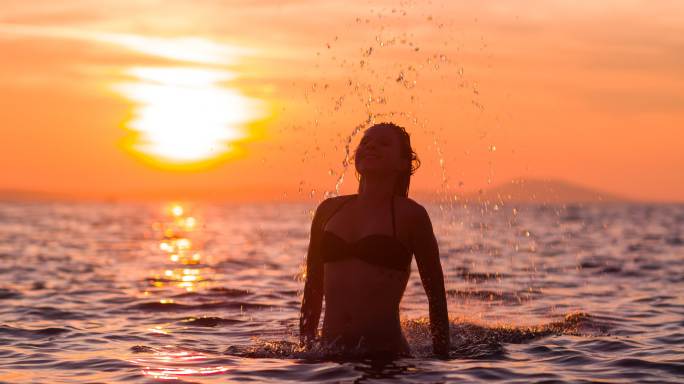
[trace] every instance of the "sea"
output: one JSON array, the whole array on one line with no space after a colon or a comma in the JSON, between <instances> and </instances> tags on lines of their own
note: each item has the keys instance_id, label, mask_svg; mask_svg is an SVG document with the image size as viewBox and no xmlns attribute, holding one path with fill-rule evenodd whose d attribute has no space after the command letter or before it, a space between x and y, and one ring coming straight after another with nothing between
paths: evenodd
<instances>
[{"instance_id":1,"label":"sea","mask_svg":"<svg viewBox=\"0 0 684 384\"><path fill-rule=\"evenodd\" d=\"M305 258L315 201L299 203L238 203L165 202L161 203L25 202L0 202L0 383L293 383L297 382L340 383L684 383L684 205L623 203L603 204L462 204L456 201L425 203L438 240L447 293L452 345L448 360L431 356L427 300L415 262L400 308L403 330L412 349L413 358L378 360L332 358L318 350L301 348L297 342Z\"/></svg>"}]
</instances>

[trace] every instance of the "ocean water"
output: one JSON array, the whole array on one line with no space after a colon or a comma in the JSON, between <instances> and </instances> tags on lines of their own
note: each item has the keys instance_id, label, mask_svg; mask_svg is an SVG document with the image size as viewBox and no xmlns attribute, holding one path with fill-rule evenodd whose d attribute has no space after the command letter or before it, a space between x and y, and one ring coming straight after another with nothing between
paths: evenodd
<instances>
[{"instance_id":1,"label":"ocean water","mask_svg":"<svg viewBox=\"0 0 684 384\"><path fill-rule=\"evenodd\" d=\"M184 204L173 209L169 204L0 203L0 383L302 382L506 382L517 383L540 382L684 382L684 205L489 205L464 207L456 204L428 205L440 246L451 320L452 352L449 360L431 358L426 300L415 263L401 307L403 328L415 357L392 361L335 361L318 352L301 350L296 343L304 259L313 204Z\"/></svg>"}]
</instances>

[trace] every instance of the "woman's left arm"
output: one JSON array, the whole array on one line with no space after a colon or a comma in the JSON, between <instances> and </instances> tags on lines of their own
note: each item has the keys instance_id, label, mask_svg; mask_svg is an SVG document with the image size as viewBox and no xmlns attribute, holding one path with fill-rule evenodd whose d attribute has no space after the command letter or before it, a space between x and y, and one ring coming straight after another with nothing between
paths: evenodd
<instances>
[{"instance_id":1,"label":"woman's left arm","mask_svg":"<svg viewBox=\"0 0 684 384\"><path fill-rule=\"evenodd\" d=\"M327 211L330 199L326 199L317 208L312 221L310 233L310 239L306 259L305 285L302 300L299 325L300 331L300 338L303 344L313 342L316 338L324 294L323 290L324 278L324 273L323 262L319 250L319 245L322 232L322 218L323 212Z\"/></svg>"},{"instance_id":2,"label":"woman's left arm","mask_svg":"<svg viewBox=\"0 0 684 384\"><path fill-rule=\"evenodd\" d=\"M438 245L434 234L432 225L428 214L424 207L418 205L415 214L415 225L411 238L413 250L423 286L427 295L429 306L429 314L434 354L441 356L448 356L450 346L449 323L446 297L442 267L440 262Z\"/></svg>"}]
</instances>

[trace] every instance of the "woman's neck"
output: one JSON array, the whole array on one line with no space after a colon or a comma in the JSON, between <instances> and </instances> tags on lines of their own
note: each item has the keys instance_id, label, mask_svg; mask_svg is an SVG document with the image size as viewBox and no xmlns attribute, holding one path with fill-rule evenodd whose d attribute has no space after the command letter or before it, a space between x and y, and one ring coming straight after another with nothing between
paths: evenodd
<instances>
[{"instance_id":1,"label":"woman's neck","mask_svg":"<svg viewBox=\"0 0 684 384\"><path fill-rule=\"evenodd\" d=\"M395 186L396 176L394 175L385 176L367 175L363 177L364 184L363 188L359 190L358 196L358 200L365 203L374 204L391 199L395 192L394 190Z\"/></svg>"}]
</instances>

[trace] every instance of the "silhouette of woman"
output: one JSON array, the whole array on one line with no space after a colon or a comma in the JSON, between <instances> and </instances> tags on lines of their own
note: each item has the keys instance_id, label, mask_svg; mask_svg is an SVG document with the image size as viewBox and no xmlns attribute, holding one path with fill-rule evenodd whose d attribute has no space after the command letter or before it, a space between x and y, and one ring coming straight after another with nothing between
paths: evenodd
<instances>
[{"instance_id":1,"label":"silhouette of woman","mask_svg":"<svg viewBox=\"0 0 684 384\"><path fill-rule=\"evenodd\" d=\"M323 345L343 354L384 357L398 356L410 356L411 352L401 329L399 314L399 305L409 279L411 259L414 254L429 304L429 315L434 354L448 357L449 345L449 324L444 283L438 248L430 219L425 208L408 197L410 178L420 163L410 144L410 137L404 128L391 123L379 123L367 129L354 155L355 168L360 176L358 194L327 198L317 207L312 223L306 263L306 279L300 317L300 341L309 346L316 340L323 299L325 295L325 310L321 339Z\"/></svg>"}]
</instances>

